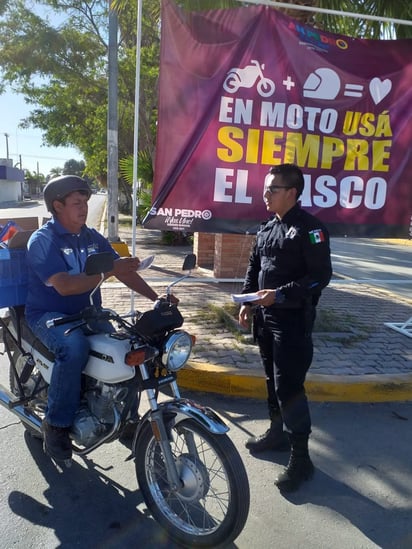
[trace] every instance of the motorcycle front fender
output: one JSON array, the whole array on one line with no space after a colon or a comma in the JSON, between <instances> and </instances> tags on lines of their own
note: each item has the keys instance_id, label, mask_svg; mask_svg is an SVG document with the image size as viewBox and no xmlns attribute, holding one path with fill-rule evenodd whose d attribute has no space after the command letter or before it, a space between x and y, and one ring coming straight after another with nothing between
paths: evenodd
<instances>
[{"instance_id":1,"label":"motorcycle front fender","mask_svg":"<svg viewBox=\"0 0 412 549\"><path fill-rule=\"evenodd\" d=\"M173 423L176 424L186 419L192 419L200 424L213 434L220 435L228 432L229 428L219 416L210 408L188 399L172 399L158 404L166 423L168 418L173 418ZM133 445L135 445L143 426L150 418L152 412L150 409L141 419L138 425L135 435Z\"/></svg>"}]
</instances>

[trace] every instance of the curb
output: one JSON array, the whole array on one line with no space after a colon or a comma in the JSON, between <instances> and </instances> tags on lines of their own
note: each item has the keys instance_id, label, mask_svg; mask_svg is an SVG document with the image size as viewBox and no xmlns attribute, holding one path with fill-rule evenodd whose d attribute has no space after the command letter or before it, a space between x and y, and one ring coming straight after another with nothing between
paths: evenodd
<instances>
[{"instance_id":1,"label":"curb","mask_svg":"<svg viewBox=\"0 0 412 549\"><path fill-rule=\"evenodd\" d=\"M412 400L412 374L347 376L323 375L309 373L305 385L308 400L320 402L330 402L363 403L405 401ZM240 397L266 400L266 383L263 371L240 369L224 366L219 366L203 363L190 363L178 373L178 384L185 389L223 394Z\"/></svg>"}]
</instances>

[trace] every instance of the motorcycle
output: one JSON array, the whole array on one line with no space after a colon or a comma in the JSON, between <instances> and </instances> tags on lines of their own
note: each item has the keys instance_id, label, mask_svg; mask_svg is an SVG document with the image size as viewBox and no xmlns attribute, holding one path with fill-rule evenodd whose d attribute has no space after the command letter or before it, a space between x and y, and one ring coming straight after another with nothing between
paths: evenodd
<instances>
[{"instance_id":1,"label":"motorcycle","mask_svg":"<svg viewBox=\"0 0 412 549\"><path fill-rule=\"evenodd\" d=\"M265 65L260 63L256 60L251 60L251 64L243 68L233 67L227 74L223 86L224 90L229 93L236 93L241 88L252 88L257 82L257 91L261 97L270 97L275 92L275 83L270 79L264 76L263 72Z\"/></svg>"},{"instance_id":2,"label":"motorcycle","mask_svg":"<svg viewBox=\"0 0 412 549\"><path fill-rule=\"evenodd\" d=\"M78 314L50 320L48 328L71 322L78 322L71 330L98 320L109 320L115 328L114 333L95 333L89 336L91 345L88 362L83 373L81 400L70 435L74 454L84 456L103 444L114 442L131 426L135 429L131 447L140 491L151 514L173 540L186 547L223 547L235 539L243 529L248 515L250 498L248 478L241 457L227 434L229 429L215 411L194 401L181 397L177 382L177 373L188 361L195 338L181 328L184 320L177 306L171 302L171 287L189 277L196 262L196 255L188 254L183 265L184 274L167 287L165 297L159 299L151 310L120 315L114 311L93 305L93 295L104 281L104 273L113 269L113 258L109 252L89 256L86 265L86 274L100 274L100 280L90 296L90 306ZM0 385L0 403L18 416L29 433L40 438L42 421L46 410L48 386L53 368L53 355L32 333L24 319L24 306L9 307L9 316L0 320L4 344L10 363L10 391ZM141 408L144 393L149 407L141 417L135 412ZM160 391L171 393L172 399L164 394L159 402Z\"/></svg>"}]
</instances>

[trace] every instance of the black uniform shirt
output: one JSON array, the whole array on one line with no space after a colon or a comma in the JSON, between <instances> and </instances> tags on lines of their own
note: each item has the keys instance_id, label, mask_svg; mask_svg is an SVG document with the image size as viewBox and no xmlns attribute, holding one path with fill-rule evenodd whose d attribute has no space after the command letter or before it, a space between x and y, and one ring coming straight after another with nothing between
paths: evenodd
<instances>
[{"instance_id":1,"label":"black uniform shirt","mask_svg":"<svg viewBox=\"0 0 412 549\"><path fill-rule=\"evenodd\" d=\"M256 241L251 254L242 293L254 292L260 289L279 289L278 295L284 300L278 298L276 306L289 307L298 307L303 306L306 300L312 296L314 305L319 297L322 289L329 283L332 273L330 254L329 237L327 229L318 219L302 209L297 204L285 214L282 221L276 216L261 226L257 234Z\"/></svg>"}]
</instances>

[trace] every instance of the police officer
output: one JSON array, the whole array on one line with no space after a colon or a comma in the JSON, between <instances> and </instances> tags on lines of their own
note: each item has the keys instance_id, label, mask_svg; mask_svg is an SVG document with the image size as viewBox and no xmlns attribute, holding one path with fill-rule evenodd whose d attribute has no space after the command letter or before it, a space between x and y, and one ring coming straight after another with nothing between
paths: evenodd
<instances>
[{"instance_id":1,"label":"police officer","mask_svg":"<svg viewBox=\"0 0 412 549\"><path fill-rule=\"evenodd\" d=\"M260 227L249 261L242 293L257 292L259 299L252 302L245 303L240 307L239 322L244 327L249 326L253 312L251 305L255 306L254 329L267 379L268 402L270 426L264 435L251 438L245 443L251 454L269 449L281 451L291 448L289 463L276 479L274 484L282 491L293 491L312 476L314 469L308 450L308 441L311 430L311 419L304 384L305 378L313 357L312 329L315 318L315 309L323 288L329 283L332 272L328 232L325 226L315 217L301 209L297 201L303 191L304 181L302 171L292 163L272 167L265 179L263 198L268 211L275 215Z\"/></svg>"}]
</instances>

